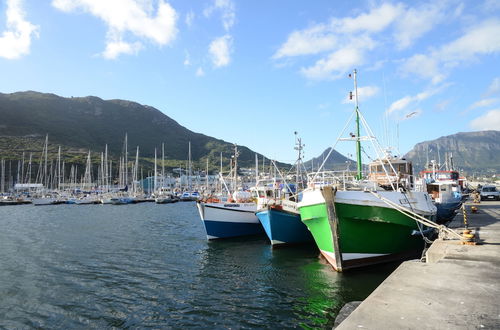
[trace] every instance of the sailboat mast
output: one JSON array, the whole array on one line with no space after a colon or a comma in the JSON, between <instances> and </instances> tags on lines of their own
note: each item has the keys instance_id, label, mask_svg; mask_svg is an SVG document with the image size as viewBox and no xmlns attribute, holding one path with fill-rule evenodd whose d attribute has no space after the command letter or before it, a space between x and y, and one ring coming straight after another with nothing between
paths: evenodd
<instances>
[{"instance_id":1,"label":"sailboat mast","mask_svg":"<svg viewBox=\"0 0 500 330\"><path fill-rule=\"evenodd\" d=\"M356 121L356 145L357 167L357 172L356 179L361 180L362 178L362 166L361 153L360 130L360 124L359 105L358 101L357 78L357 71L355 68L353 72L354 84L355 99Z\"/></svg>"},{"instance_id":2,"label":"sailboat mast","mask_svg":"<svg viewBox=\"0 0 500 330\"><path fill-rule=\"evenodd\" d=\"M153 193L156 194L157 188L157 150L155 147L154 158L154 176L153 189Z\"/></svg>"},{"instance_id":3,"label":"sailboat mast","mask_svg":"<svg viewBox=\"0 0 500 330\"><path fill-rule=\"evenodd\" d=\"M191 143L189 140L188 158L188 191L191 191L191 178L192 174L191 161Z\"/></svg>"}]
</instances>

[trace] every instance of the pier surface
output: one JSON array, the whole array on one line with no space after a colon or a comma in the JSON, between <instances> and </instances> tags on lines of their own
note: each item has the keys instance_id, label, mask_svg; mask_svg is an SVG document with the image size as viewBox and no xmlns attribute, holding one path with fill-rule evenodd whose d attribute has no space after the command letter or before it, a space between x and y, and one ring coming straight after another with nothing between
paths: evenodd
<instances>
[{"instance_id":1,"label":"pier surface","mask_svg":"<svg viewBox=\"0 0 500 330\"><path fill-rule=\"evenodd\" d=\"M476 234L479 245L462 245L457 241L435 241L426 253L427 262L409 261L403 263L365 300L335 329L500 329L500 202L485 201L480 204L467 204L468 225ZM464 228L463 217L460 213L449 226L452 228ZM478 213L471 214L470 209L471 205L478 206Z\"/></svg>"}]
</instances>

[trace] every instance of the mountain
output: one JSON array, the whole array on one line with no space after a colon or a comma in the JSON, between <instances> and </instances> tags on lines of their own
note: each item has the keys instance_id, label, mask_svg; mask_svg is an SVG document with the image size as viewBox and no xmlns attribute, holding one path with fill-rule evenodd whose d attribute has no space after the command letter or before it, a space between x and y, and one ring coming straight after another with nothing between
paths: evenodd
<instances>
[{"instance_id":1,"label":"mountain","mask_svg":"<svg viewBox=\"0 0 500 330\"><path fill-rule=\"evenodd\" d=\"M346 169L348 164L351 170L356 170L356 162L344 156L335 150L334 150L330 156L325 163L323 170L342 170ZM317 170L327 156L331 149L331 147L329 147L320 155L304 163L305 168L309 171ZM349 164L346 162L350 162Z\"/></svg>"},{"instance_id":2,"label":"mountain","mask_svg":"<svg viewBox=\"0 0 500 330\"><path fill-rule=\"evenodd\" d=\"M129 158L135 156L135 147L139 145L141 157L154 157L154 147L158 148L158 155L161 156L161 143L165 142L166 159L185 161L188 157L188 143L191 142L192 159L203 165L208 156L212 164L219 164L221 151L224 159L224 164L228 164L230 158L233 153L233 144L189 130L154 107L123 100L104 100L94 96L66 98L51 94L29 91L9 94L0 94L0 152L7 153L6 148L14 149L12 144L16 144L19 151L32 151L40 153L46 134L54 152L54 146L61 145L64 151L80 153L89 149L100 154L107 143L110 153L116 156L121 154L124 146L124 136L128 135ZM240 153L239 162L242 166L254 166L255 153L245 146L238 147Z\"/></svg>"},{"instance_id":3,"label":"mountain","mask_svg":"<svg viewBox=\"0 0 500 330\"><path fill-rule=\"evenodd\" d=\"M500 131L492 131L464 132L442 137L431 141L427 141L416 144L412 150L404 156L413 161L415 168L420 170L424 168L427 161L434 160L443 164L451 154L454 167L469 174L480 173L487 173L494 174L500 172Z\"/></svg>"}]
</instances>

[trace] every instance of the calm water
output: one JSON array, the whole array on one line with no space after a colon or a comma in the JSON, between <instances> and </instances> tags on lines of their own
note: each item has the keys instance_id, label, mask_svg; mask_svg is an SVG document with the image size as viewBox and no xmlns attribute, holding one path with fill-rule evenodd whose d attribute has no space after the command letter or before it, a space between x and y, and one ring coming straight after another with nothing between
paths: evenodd
<instances>
[{"instance_id":1,"label":"calm water","mask_svg":"<svg viewBox=\"0 0 500 330\"><path fill-rule=\"evenodd\" d=\"M0 328L111 328L141 328L145 327L164 328L298 328L303 327L332 328L337 311L347 302L364 299L396 266L390 265L338 275L318 258L318 251L313 247L300 247L272 249L264 237L208 242L194 203L160 204L146 203L126 206L101 205L13 206L0 207Z\"/></svg>"}]
</instances>

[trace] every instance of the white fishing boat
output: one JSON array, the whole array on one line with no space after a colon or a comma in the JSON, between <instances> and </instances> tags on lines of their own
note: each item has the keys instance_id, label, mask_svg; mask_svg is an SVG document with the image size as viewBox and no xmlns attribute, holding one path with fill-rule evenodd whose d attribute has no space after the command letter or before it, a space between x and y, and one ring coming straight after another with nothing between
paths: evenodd
<instances>
[{"instance_id":1,"label":"white fishing boat","mask_svg":"<svg viewBox=\"0 0 500 330\"><path fill-rule=\"evenodd\" d=\"M221 200L218 198L209 198L204 201L198 201L197 206L200 216L206 230L208 240L258 234L263 233L263 229L255 213L257 210L257 205L253 200L253 195L249 192L238 189L237 163L238 153L236 145L235 147L235 154L233 158L234 164L232 171L229 176L232 180L230 186L234 187L233 189L229 188L221 174L220 179L224 184L228 197L226 201ZM234 190L232 194L229 191Z\"/></svg>"}]
</instances>

